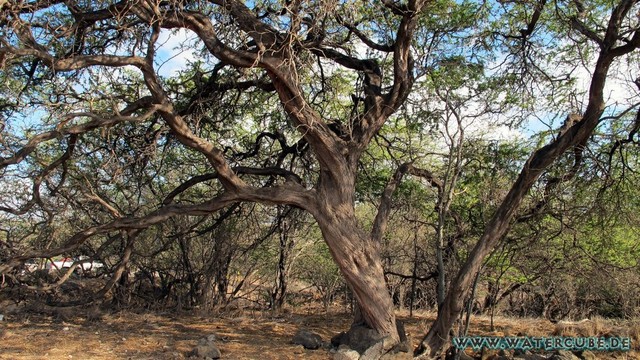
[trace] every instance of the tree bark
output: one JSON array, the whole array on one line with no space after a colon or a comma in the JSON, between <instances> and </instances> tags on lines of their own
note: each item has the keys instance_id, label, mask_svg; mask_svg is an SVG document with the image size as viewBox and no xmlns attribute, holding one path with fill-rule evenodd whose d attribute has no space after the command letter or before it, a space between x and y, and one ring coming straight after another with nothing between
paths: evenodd
<instances>
[{"instance_id":1,"label":"tree bark","mask_svg":"<svg viewBox=\"0 0 640 360\"><path fill-rule=\"evenodd\" d=\"M279 255L274 285L271 292L270 306L272 310L278 310L282 309L286 299L288 287L288 283L291 264L291 254L296 241L290 238L290 233L295 231L294 226L292 223L296 221L295 216L290 209L284 210L279 207L278 212L279 221L278 222Z\"/></svg>"},{"instance_id":2,"label":"tree bark","mask_svg":"<svg viewBox=\"0 0 640 360\"><path fill-rule=\"evenodd\" d=\"M355 171L350 174L344 174L343 180L338 183L330 180L336 178L334 173L331 178L321 178L319 189L318 201L314 209L310 210L317 222L332 256L353 293L359 309L353 325L364 325L373 329L382 337L391 337L393 343L398 343L400 339L397 329L392 298L384 280L384 273L379 248L379 243L366 233L359 227L355 214L354 202L355 186Z\"/></svg>"},{"instance_id":3,"label":"tree bark","mask_svg":"<svg viewBox=\"0 0 640 360\"><path fill-rule=\"evenodd\" d=\"M385 282L382 264L379 254L376 250L371 250L373 245L368 237L355 227L355 221L344 219L339 222L318 221L331 253L346 281L357 300L360 316L356 317L353 325L365 325L375 330L382 336L390 336L396 344L400 339L396 328L393 302Z\"/></svg>"}]
</instances>

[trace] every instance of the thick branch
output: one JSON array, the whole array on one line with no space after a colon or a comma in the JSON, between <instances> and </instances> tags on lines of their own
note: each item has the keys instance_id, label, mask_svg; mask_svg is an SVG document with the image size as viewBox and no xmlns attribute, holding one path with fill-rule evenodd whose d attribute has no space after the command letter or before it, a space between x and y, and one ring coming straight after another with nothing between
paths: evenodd
<instances>
[{"instance_id":1,"label":"thick branch","mask_svg":"<svg viewBox=\"0 0 640 360\"><path fill-rule=\"evenodd\" d=\"M38 58L46 65L55 71L71 71L98 65L114 67L134 66L139 68L144 65L144 59L136 56L97 55L80 55L68 58L56 58L45 51L32 48L17 48L8 44L6 41L2 40L2 45L0 48L0 53L8 53L20 57L25 57L30 56Z\"/></svg>"},{"instance_id":2,"label":"thick branch","mask_svg":"<svg viewBox=\"0 0 640 360\"><path fill-rule=\"evenodd\" d=\"M260 168L244 167L234 167L233 170L238 174L260 175L267 176L282 176L288 181L292 181L299 184L302 184L302 179L296 174L285 169L273 167ZM217 173L209 173L201 175L195 176L181 184L165 197L163 201L163 205L167 205L171 203L175 197L197 184L218 178Z\"/></svg>"},{"instance_id":3,"label":"thick branch","mask_svg":"<svg viewBox=\"0 0 640 360\"><path fill-rule=\"evenodd\" d=\"M254 40L261 49L276 49L282 37L277 30L263 22L255 15L251 11L243 2L235 0L213 0L212 2L223 7L234 19L239 27L254 39Z\"/></svg>"}]
</instances>

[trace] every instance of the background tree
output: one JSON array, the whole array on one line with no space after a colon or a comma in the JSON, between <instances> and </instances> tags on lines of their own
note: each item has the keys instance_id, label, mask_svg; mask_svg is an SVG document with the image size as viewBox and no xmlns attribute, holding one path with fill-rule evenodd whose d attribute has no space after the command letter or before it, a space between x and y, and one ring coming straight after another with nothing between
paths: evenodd
<instances>
[{"instance_id":1,"label":"background tree","mask_svg":"<svg viewBox=\"0 0 640 360\"><path fill-rule=\"evenodd\" d=\"M531 16L516 4L507 4L501 8L509 8L523 16L525 26L510 33L498 32L496 36L504 40L504 44L516 50L511 53L513 59L521 61L519 79L524 80L533 75L544 75L551 83L549 89L553 95L557 88L551 85L560 80L539 69L550 69L536 59L549 60L551 55L556 55L549 46L538 46L546 43L543 38L559 36L556 31L560 29L582 39L581 45L585 42L591 42L597 45L597 55L593 69L586 103L581 115L577 117L568 117L566 125L554 140L534 152L524 165L520 174L485 228L484 232L453 282L447 297L435 323L415 353L435 356L443 351L449 338L449 332L456 318L461 314L464 302L470 291L472 283L484 260L507 232L515 215L526 195L545 170L568 150L573 149L573 165L565 172L570 179L581 164L586 145L597 126L601 123L605 108L604 89L610 67L622 57L636 50L640 43L639 20L632 15L637 1L623 1L615 4L610 8L594 8L588 21L582 19L585 10L582 4L551 4L543 1L535 4ZM589 59L590 46L578 46L571 41L569 46L583 59ZM592 23L593 16L602 16ZM609 14L607 19L603 16L603 12ZM545 20L552 20L547 25Z\"/></svg>"}]
</instances>

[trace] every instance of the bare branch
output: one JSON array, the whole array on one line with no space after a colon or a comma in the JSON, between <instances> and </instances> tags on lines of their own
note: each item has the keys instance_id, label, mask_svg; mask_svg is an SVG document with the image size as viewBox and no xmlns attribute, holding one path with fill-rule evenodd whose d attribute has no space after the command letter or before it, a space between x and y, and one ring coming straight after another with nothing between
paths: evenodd
<instances>
[{"instance_id":1,"label":"bare branch","mask_svg":"<svg viewBox=\"0 0 640 360\"><path fill-rule=\"evenodd\" d=\"M296 174L285 169L273 167L258 168L246 167L234 167L233 171L239 174L274 176L281 176L290 181L300 184L302 184L302 179ZM208 173L201 175L195 176L179 185L169 194L165 198L162 203L166 205L170 204L176 196L182 193L197 184L218 178L217 173Z\"/></svg>"},{"instance_id":2,"label":"bare branch","mask_svg":"<svg viewBox=\"0 0 640 360\"><path fill-rule=\"evenodd\" d=\"M238 201L238 197L230 193L224 193L208 201L193 205L182 205L172 204L161 208L145 216L139 217L127 217L119 218L106 224L90 227L75 234L61 246L53 249L39 250L32 250L22 255L15 257L0 265L0 274L7 273L27 260L33 258L50 258L76 250L90 238L97 235L104 234L117 230L140 229L144 229L160 223L168 219L177 215L195 215L197 216L206 215L219 210Z\"/></svg>"},{"instance_id":3,"label":"bare branch","mask_svg":"<svg viewBox=\"0 0 640 360\"><path fill-rule=\"evenodd\" d=\"M411 163L404 163L396 169L395 173L389 180L384 190L378 210L372 226L371 235L372 240L376 243L380 243L386 230L388 219L391 209L391 203L393 194L400 183L404 175L408 173L414 176L420 177L428 181L433 187L437 188L439 194L442 193L444 185L441 180L435 177L434 174L427 170L418 168Z\"/></svg>"},{"instance_id":4,"label":"bare branch","mask_svg":"<svg viewBox=\"0 0 640 360\"><path fill-rule=\"evenodd\" d=\"M7 158L0 159L0 168L19 163L27 156L36 149L39 144L66 135L76 135L85 133L98 128L108 127L123 122L141 122L145 121L155 114L161 107L156 105L151 107L146 113L140 116L113 116L109 118L105 118L97 114L91 113L74 113L67 115L65 120L61 122L57 129L39 134L31 138L23 148L17 151L15 155ZM67 127L61 127L71 119L79 117L87 117L93 120L86 123Z\"/></svg>"}]
</instances>

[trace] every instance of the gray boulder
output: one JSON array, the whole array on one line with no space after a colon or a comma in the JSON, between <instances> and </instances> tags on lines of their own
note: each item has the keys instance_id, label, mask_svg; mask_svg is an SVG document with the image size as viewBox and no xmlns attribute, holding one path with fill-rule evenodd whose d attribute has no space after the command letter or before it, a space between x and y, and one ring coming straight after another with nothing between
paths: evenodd
<instances>
[{"instance_id":1,"label":"gray boulder","mask_svg":"<svg viewBox=\"0 0 640 360\"><path fill-rule=\"evenodd\" d=\"M407 336L402 322L398 320L396 324L401 343L392 342L390 337L382 337L374 330L365 326L354 325L347 333L343 332L335 336L331 340L331 345L338 350L333 359L345 359L355 357L355 353L359 354L359 360L409 360L413 358L411 341Z\"/></svg>"},{"instance_id":2,"label":"gray boulder","mask_svg":"<svg viewBox=\"0 0 640 360\"><path fill-rule=\"evenodd\" d=\"M336 335L332 337L330 341L332 347L337 348L341 345L344 344L348 344L349 340L349 337L347 333L343 331Z\"/></svg>"},{"instance_id":3,"label":"gray boulder","mask_svg":"<svg viewBox=\"0 0 640 360\"><path fill-rule=\"evenodd\" d=\"M360 359L360 355L357 351L346 348L342 348L337 351L333 356L333 360L356 360Z\"/></svg>"},{"instance_id":4,"label":"gray boulder","mask_svg":"<svg viewBox=\"0 0 640 360\"><path fill-rule=\"evenodd\" d=\"M302 345L305 349L309 349L314 350L322 347L323 343L322 339L319 335L304 329L301 329L297 331L292 340L292 344Z\"/></svg>"}]
</instances>

